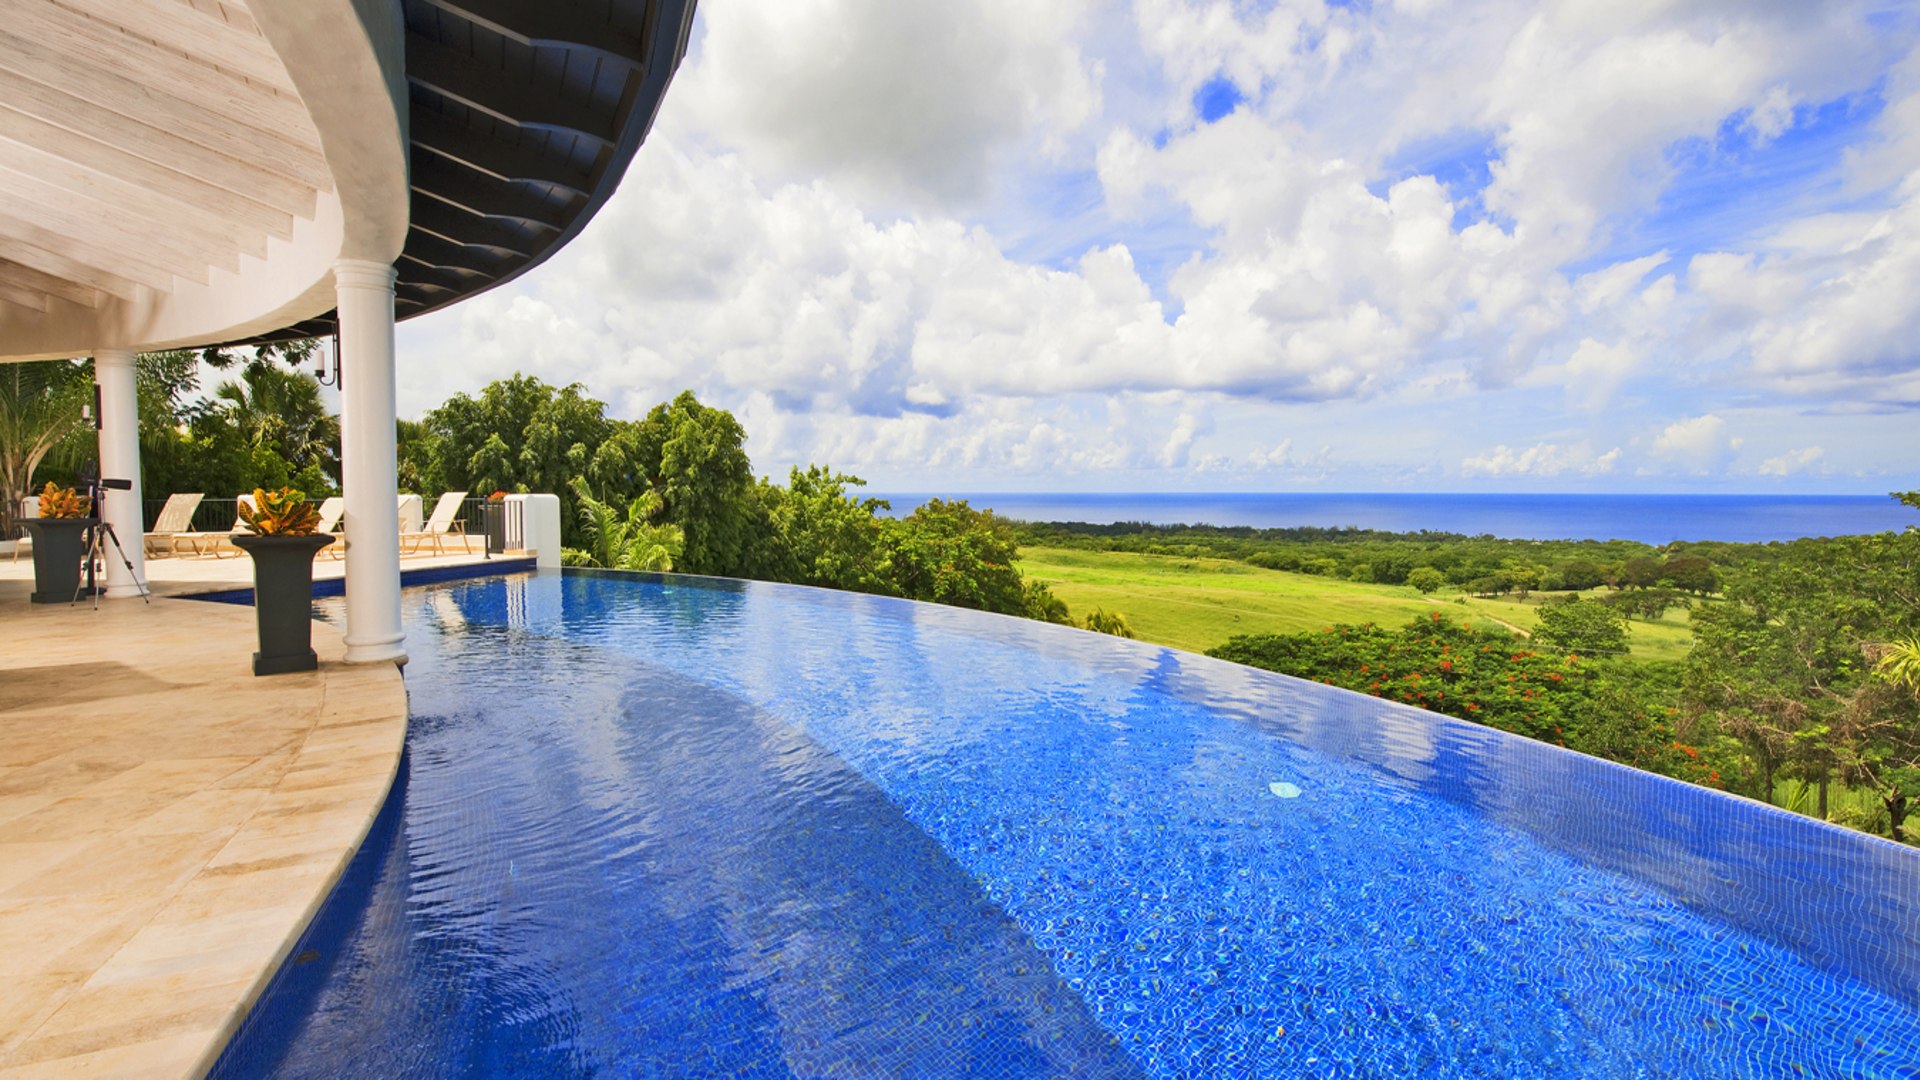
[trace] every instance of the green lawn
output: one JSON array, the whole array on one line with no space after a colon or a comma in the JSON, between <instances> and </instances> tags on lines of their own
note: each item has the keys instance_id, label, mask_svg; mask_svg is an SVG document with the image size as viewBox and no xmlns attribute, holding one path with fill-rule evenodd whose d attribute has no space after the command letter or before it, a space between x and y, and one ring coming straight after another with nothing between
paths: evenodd
<instances>
[{"instance_id":1,"label":"green lawn","mask_svg":"<svg viewBox=\"0 0 1920 1080\"><path fill-rule=\"evenodd\" d=\"M1437 610L1479 626L1504 625L1528 630L1537 622L1537 601L1489 600L1446 594L1424 599L1410 588L1369 584L1263 569L1233 560L1032 547L1021 549L1021 570L1029 577L1047 583L1079 618L1097 606L1126 615L1139 639L1202 652L1237 634L1316 630L1334 623L1376 623L1394 627ZM1630 623L1635 657L1647 659L1680 659L1691 641L1685 612L1674 612L1659 623Z\"/></svg>"}]
</instances>

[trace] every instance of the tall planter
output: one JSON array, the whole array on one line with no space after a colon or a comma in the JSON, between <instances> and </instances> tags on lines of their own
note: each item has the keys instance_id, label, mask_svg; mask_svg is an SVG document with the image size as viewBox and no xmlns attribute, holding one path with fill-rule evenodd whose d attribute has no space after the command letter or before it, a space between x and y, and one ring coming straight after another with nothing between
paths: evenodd
<instances>
[{"instance_id":1,"label":"tall planter","mask_svg":"<svg viewBox=\"0 0 1920 1080\"><path fill-rule=\"evenodd\" d=\"M260 650L253 655L253 671L256 676L313 670L317 667L317 657L311 645L312 562L316 554L336 538L328 534L269 536L235 533L231 542L250 555L254 563L256 615Z\"/></svg>"},{"instance_id":2,"label":"tall planter","mask_svg":"<svg viewBox=\"0 0 1920 1080\"><path fill-rule=\"evenodd\" d=\"M68 518L47 518L35 517L20 520L32 539L36 591L30 597L32 603L72 603L79 594L81 587L81 564L87 548L87 530L98 523L98 517Z\"/></svg>"}]
</instances>

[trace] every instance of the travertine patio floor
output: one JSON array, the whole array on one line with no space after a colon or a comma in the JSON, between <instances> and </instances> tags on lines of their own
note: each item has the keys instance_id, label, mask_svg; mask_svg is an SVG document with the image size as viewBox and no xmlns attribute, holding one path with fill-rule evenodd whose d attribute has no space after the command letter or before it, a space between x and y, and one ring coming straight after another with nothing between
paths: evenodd
<instances>
[{"instance_id":1,"label":"travertine patio floor","mask_svg":"<svg viewBox=\"0 0 1920 1080\"><path fill-rule=\"evenodd\" d=\"M99 606L29 605L30 578L0 570L0 1078L55 1076L180 1077L204 1073L363 839L393 779L406 727L406 695L394 665L344 665L338 631L315 624L320 671L265 678L250 675L254 615L250 608L175 599L106 601ZM163 560L153 565L158 580L168 562L210 576L212 560ZM246 584L248 560L226 560L220 577Z\"/></svg>"}]
</instances>

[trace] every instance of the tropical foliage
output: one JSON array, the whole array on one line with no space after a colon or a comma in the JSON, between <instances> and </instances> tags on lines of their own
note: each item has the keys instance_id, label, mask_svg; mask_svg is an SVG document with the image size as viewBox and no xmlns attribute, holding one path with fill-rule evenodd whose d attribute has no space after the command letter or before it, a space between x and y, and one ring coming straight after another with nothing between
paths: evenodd
<instances>
[{"instance_id":1,"label":"tropical foliage","mask_svg":"<svg viewBox=\"0 0 1920 1080\"><path fill-rule=\"evenodd\" d=\"M82 518L88 516L92 509L92 499L69 487L64 487L49 481L38 495L38 515L43 518L66 519Z\"/></svg>"},{"instance_id":2,"label":"tropical foliage","mask_svg":"<svg viewBox=\"0 0 1920 1080\"><path fill-rule=\"evenodd\" d=\"M660 498L650 491L631 499L623 516L618 509L595 498L583 477L573 479L572 488L578 502L585 548L563 548L563 561L570 565L641 571L672 572L685 547L685 535L677 525L650 523L661 512Z\"/></svg>"},{"instance_id":3,"label":"tropical foliage","mask_svg":"<svg viewBox=\"0 0 1920 1080\"><path fill-rule=\"evenodd\" d=\"M252 492L250 503L242 500L238 512L242 525L255 534L263 536L308 536L317 532L319 521L318 514L303 492L290 486L270 491L257 488Z\"/></svg>"},{"instance_id":4,"label":"tropical foliage","mask_svg":"<svg viewBox=\"0 0 1920 1080\"><path fill-rule=\"evenodd\" d=\"M84 366L67 361L0 364L0 540L12 539L16 531L15 519L43 461L61 442L84 427L83 407L91 398L91 381Z\"/></svg>"},{"instance_id":5,"label":"tropical foliage","mask_svg":"<svg viewBox=\"0 0 1920 1080\"><path fill-rule=\"evenodd\" d=\"M1092 631L1130 639L1136 635L1125 616L1117 612L1109 612L1102 608L1097 607L1085 616L1083 624L1085 629Z\"/></svg>"},{"instance_id":6,"label":"tropical foliage","mask_svg":"<svg viewBox=\"0 0 1920 1080\"><path fill-rule=\"evenodd\" d=\"M1724 787L1731 777L1730 747L1712 742L1700 747L1679 729L1679 714L1662 690L1671 691L1672 674L1584 656L1567 649L1535 647L1505 631L1474 629L1435 611L1427 618L1393 630L1372 625L1332 625L1319 632L1235 637L1209 654L1408 704L1693 781Z\"/></svg>"},{"instance_id":7,"label":"tropical foliage","mask_svg":"<svg viewBox=\"0 0 1920 1080\"><path fill-rule=\"evenodd\" d=\"M150 495L196 491L219 497L260 488L274 490L291 486L317 498L339 493L340 433L339 419L328 411L313 377L292 366L305 363L312 351L311 341L275 346L245 359L229 353L181 350L141 355L136 364L143 491ZM203 367L235 372L206 391L200 383ZM90 446L67 451L69 461L93 456Z\"/></svg>"},{"instance_id":8,"label":"tropical foliage","mask_svg":"<svg viewBox=\"0 0 1920 1080\"><path fill-rule=\"evenodd\" d=\"M1907 818L1920 797L1920 527L1899 532L1760 545L1703 544L1633 556L1598 569L1615 590L1603 598L1562 594L1540 604L1530 639L1500 630L1468 630L1439 615L1403 629L1335 625L1318 634L1245 636L1232 639L1213 654L1425 707L1687 779L1708 783L1902 840L1910 838ZM1683 664L1653 664L1627 658L1627 617L1657 618L1672 606L1690 606L1693 644ZM1499 552L1506 542L1470 537L1458 542L1468 552ZM1376 553L1428 539L1373 538ZM1250 555L1298 558L1279 540ZM1896 499L1920 509L1920 494L1896 493ZM1565 576L1572 556L1547 571ZM1331 542L1316 536L1301 542L1310 548Z\"/></svg>"}]
</instances>

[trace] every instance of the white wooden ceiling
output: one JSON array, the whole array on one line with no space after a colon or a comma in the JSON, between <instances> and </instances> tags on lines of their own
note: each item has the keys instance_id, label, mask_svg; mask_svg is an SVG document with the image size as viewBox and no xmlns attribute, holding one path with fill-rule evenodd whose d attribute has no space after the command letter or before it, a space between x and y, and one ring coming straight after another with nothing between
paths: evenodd
<instances>
[{"instance_id":1,"label":"white wooden ceiling","mask_svg":"<svg viewBox=\"0 0 1920 1080\"><path fill-rule=\"evenodd\" d=\"M318 135L279 58L257 28L243 0L0 0L0 303L44 312L56 302L96 307L108 296L131 300L175 289L177 278L205 285L212 269L236 271L241 255L265 256L269 238L290 239L296 217L313 218L318 194L332 189Z\"/></svg>"}]
</instances>

